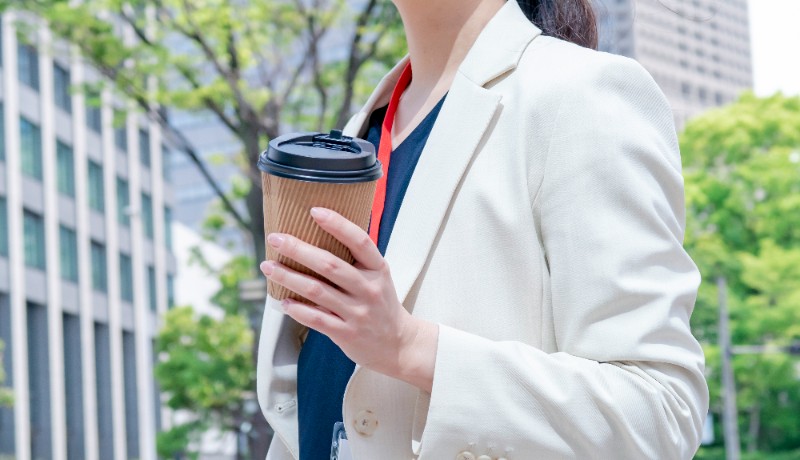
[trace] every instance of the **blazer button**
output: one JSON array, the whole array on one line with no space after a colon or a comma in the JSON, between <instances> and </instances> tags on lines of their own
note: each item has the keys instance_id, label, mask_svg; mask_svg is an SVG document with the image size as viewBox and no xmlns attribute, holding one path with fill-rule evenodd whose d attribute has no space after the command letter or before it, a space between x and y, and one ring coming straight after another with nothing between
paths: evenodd
<instances>
[{"instance_id":1,"label":"blazer button","mask_svg":"<svg viewBox=\"0 0 800 460\"><path fill-rule=\"evenodd\" d=\"M476 460L476 458L472 452L467 451L463 451L457 455L456 460Z\"/></svg>"},{"instance_id":2,"label":"blazer button","mask_svg":"<svg viewBox=\"0 0 800 460\"><path fill-rule=\"evenodd\" d=\"M369 410L363 410L358 413L353 421L353 426L357 433L363 436L371 436L374 432L378 425L378 421L373 412Z\"/></svg>"}]
</instances>

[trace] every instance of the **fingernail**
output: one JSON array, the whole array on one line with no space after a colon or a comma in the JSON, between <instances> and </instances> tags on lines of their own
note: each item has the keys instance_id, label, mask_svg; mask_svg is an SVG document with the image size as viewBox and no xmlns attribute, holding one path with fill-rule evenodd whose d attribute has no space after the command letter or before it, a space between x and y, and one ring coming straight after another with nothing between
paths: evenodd
<instances>
[{"instance_id":1,"label":"fingernail","mask_svg":"<svg viewBox=\"0 0 800 460\"><path fill-rule=\"evenodd\" d=\"M274 265L275 264L270 261L265 261L260 264L260 267L262 271L266 276L270 276L274 270Z\"/></svg>"},{"instance_id":2,"label":"fingernail","mask_svg":"<svg viewBox=\"0 0 800 460\"><path fill-rule=\"evenodd\" d=\"M291 302L289 299L285 299L281 302L281 306L284 311L286 311Z\"/></svg>"},{"instance_id":3,"label":"fingernail","mask_svg":"<svg viewBox=\"0 0 800 460\"><path fill-rule=\"evenodd\" d=\"M270 234L267 239L268 243L275 248L279 248L285 239L283 236L276 234Z\"/></svg>"},{"instance_id":4,"label":"fingernail","mask_svg":"<svg viewBox=\"0 0 800 460\"><path fill-rule=\"evenodd\" d=\"M311 216L319 220L324 219L328 217L330 213L326 210L322 208L319 208L315 207L310 209Z\"/></svg>"}]
</instances>

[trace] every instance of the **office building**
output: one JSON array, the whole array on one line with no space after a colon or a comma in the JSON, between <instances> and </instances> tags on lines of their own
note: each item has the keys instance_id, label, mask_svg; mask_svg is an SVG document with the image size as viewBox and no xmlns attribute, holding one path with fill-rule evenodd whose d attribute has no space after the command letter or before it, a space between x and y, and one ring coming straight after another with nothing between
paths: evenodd
<instances>
[{"instance_id":1,"label":"office building","mask_svg":"<svg viewBox=\"0 0 800 460\"><path fill-rule=\"evenodd\" d=\"M211 175L224 192L230 192L234 176L242 177L241 168L237 166L243 147L241 143L215 115L209 112L191 113L175 110L169 110L170 124L182 133L191 144L209 168ZM202 232L206 220L210 213L218 212L213 208L213 203L220 201L218 196L186 153L176 151L170 157L171 182L175 191L176 202L174 220L185 224L197 232ZM241 253L249 251L248 244L243 238L243 232L237 226L227 226L216 236L215 242ZM241 213L246 216L246 210L242 205Z\"/></svg>"},{"instance_id":2,"label":"office building","mask_svg":"<svg viewBox=\"0 0 800 460\"><path fill-rule=\"evenodd\" d=\"M83 65L74 48L53 38L46 28L34 25L29 38L18 40L17 21L27 19L18 13L5 13L1 22L0 149L0 338L6 343L3 364L15 397L14 407L0 409L0 458L72 460L156 459L155 439L160 423L160 400L153 375L153 341L159 322L158 313L167 310L176 263L171 253L170 223L174 200L163 158L165 150L159 126L105 89L101 96L102 106L88 104L83 92L73 90L82 84L101 80L96 71Z\"/></svg>"},{"instance_id":3,"label":"office building","mask_svg":"<svg viewBox=\"0 0 800 460\"><path fill-rule=\"evenodd\" d=\"M741 92L752 88L753 84L747 0L596 0L600 31L600 49L637 59L652 75L669 99L679 129L685 124L686 120L710 108L720 106L736 100Z\"/></svg>"}]
</instances>

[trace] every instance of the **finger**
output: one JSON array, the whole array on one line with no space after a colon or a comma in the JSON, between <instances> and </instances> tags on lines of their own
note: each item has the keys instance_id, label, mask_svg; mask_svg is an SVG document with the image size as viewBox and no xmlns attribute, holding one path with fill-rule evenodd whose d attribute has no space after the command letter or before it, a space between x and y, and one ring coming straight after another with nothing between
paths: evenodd
<instances>
[{"instance_id":1,"label":"finger","mask_svg":"<svg viewBox=\"0 0 800 460\"><path fill-rule=\"evenodd\" d=\"M268 243L279 253L305 266L321 275L346 291L351 292L359 286L363 277L355 267L327 251L307 243L291 235L274 233L267 236Z\"/></svg>"},{"instance_id":2,"label":"finger","mask_svg":"<svg viewBox=\"0 0 800 460\"><path fill-rule=\"evenodd\" d=\"M261 264L262 272L272 281L310 300L320 306L325 308L334 314L340 316L343 309L344 301L342 293L333 287L315 278L298 272L275 261L266 261Z\"/></svg>"},{"instance_id":3,"label":"finger","mask_svg":"<svg viewBox=\"0 0 800 460\"><path fill-rule=\"evenodd\" d=\"M378 270L384 267L385 263L384 259L368 234L360 227L334 211L329 209L316 207L311 209L311 214L317 223L322 228L347 247L351 252L356 260L362 264L365 268L372 270Z\"/></svg>"},{"instance_id":4,"label":"finger","mask_svg":"<svg viewBox=\"0 0 800 460\"><path fill-rule=\"evenodd\" d=\"M317 331L330 337L334 337L340 334L345 328L345 324L343 320L337 316L328 312L322 310L321 308L309 305L289 299L285 299L281 304L285 313L301 324Z\"/></svg>"}]
</instances>

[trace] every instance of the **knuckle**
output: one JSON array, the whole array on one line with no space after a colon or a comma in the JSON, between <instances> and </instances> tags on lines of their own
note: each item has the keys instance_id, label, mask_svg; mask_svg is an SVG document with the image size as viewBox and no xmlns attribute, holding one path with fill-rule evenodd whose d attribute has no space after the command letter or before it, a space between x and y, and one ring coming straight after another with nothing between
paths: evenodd
<instances>
[{"instance_id":1,"label":"knuckle","mask_svg":"<svg viewBox=\"0 0 800 460\"><path fill-rule=\"evenodd\" d=\"M364 308L356 309L353 313L353 319L357 322L363 322L369 319L369 314L368 310Z\"/></svg>"},{"instance_id":2,"label":"knuckle","mask_svg":"<svg viewBox=\"0 0 800 460\"><path fill-rule=\"evenodd\" d=\"M269 278L273 281L280 283L285 280L285 275L286 273L281 266L276 264L270 277Z\"/></svg>"},{"instance_id":3,"label":"knuckle","mask_svg":"<svg viewBox=\"0 0 800 460\"><path fill-rule=\"evenodd\" d=\"M335 275L339 272L341 267L339 263L336 259L332 258L328 258L323 261L320 270L320 274L328 278Z\"/></svg>"},{"instance_id":4,"label":"knuckle","mask_svg":"<svg viewBox=\"0 0 800 460\"><path fill-rule=\"evenodd\" d=\"M290 236L286 238L286 242L282 245L283 253L288 256L295 255L298 250L298 240L295 238Z\"/></svg>"},{"instance_id":5,"label":"knuckle","mask_svg":"<svg viewBox=\"0 0 800 460\"><path fill-rule=\"evenodd\" d=\"M382 293L380 287L375 283L370 283L365 290L366 299L371 303L376 303L382 298Z\"/></svg>"},{"instance_id":6,"label":"knuckle","mask_svg":"<svg viewBox=\"0 0 800 460\"><path fill-rule=\"evenodd\" d=\"M321 313L315 312L309 319L309 324L307 325L313 329L321 329L324 325L324 320L322 316L321 317Z\"/></svg>"},{"instance_id":7,"label":"knuckle","mask_svg":"<svg viewBox=\"0 0 800 460\"><path fill-rule=\"evenodd\" d=\"M391 271L388 263L385 259L381 259L380 265L377 269L377 271L384 275L390 276L391 275Z\"/></svg>"},{"instance_id":8,"label":"knuckle","mask_svg":"<svg viewBox=\"0 0 800 460\"><path fill-rule=\"evenodd\" d=\"M308 283L305 294L309 299L318 299L322 296L324 292L324 288L322 287L321 283L314 281Z\"/></svg>"},{"instance_id":9,"label":"knuckle","mask_svg":"<svg viewBox=\"0 0 800 460\"><path fill-rule=\"evenodd\" d=\"M370 248L373 244L372 240L368 234L362 234L359 238L358 242L357 243L357 248L361 250L366 250Z\"/></svg>"}]
</instances>

